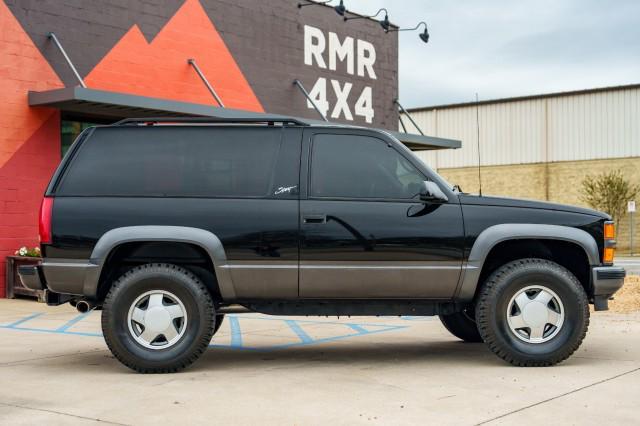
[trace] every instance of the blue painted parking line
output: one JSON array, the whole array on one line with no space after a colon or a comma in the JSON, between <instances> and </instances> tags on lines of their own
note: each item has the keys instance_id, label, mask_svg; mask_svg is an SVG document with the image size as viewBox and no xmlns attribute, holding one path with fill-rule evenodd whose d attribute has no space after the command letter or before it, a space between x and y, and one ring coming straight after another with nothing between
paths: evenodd
<instances>
[{"instance_id":1,"label":"blue painted parking line","mask_svg":"<svg viewBox=\"0 0 640 426\"><path fill-rule=\"evenodd\" d=\"M231 332L230 343L226 344L211 343L209 347L221 347L240 350L261 351L267 351L318 344L402 329L409 327L408 325L395 325L371 323L364 324L352 322L334 321L300 320L295 320L273 317L227 315ZM241 320L274 321L286 324L299 338L299 342L261 346L249 346L244 342L240 324ZM86 332L72 331L71 328L87 318L91 311L74 317L59 327L50 329L38 328L23 325L31 320L44 315L43 313L34 313L5 325L0 325L0 329L7 329L16 331L66 335L90 337L102 337L102 333L96 332ZM332 326L327 329L336 335L318 339L312 338L304 329L305 325L312 325L318 327L323 325ZM345 333L340 331L341 326Z\"/></svg>"},{"instance_id":2,"label":"blue painted parking line","mask_svg":"<svg viewBox=\"0 0 640 426\"><path fill-rule=\"evenodd\" d=\"M234 316L229 316L229 322L231 330L231 347L236 348L242 348L242 338L241 331L238 318Z\"/></svg>"},{"instance_id":3,"label":"blue painted parking line","mask_svg":"<svg viewBox=\"0 0 640 426\"><path fill-rule=\"evenodd\" d=\"M10 324L3 326L5 328L14 328L21 324L22 324L35 318L43 315L43 313L35 313L26 317L16 321Z\"/></svg>"},{"instance_id":4,"label":"blue painted parking line","mask_svg":"<svg viewBox=\"0 0 640 426\"><path fill-rule=\"evenodd\" d=\"M401 318L402 320L411 321L432 321L436 319L436 317L434 316L402 316Z\"/></svg>"},{"instance_id":5,"label":"blue painted parking line","mask_svg":"<svg viewBox=\"0 0 640 426\"><path fill-rule=\"evenodd\" d=\"M364 334L368 333L368 331L364 328L357 324L354 324L350 323L346 325L356 331L357 333Z\"/></svg>"},{"instance_id":6,"label":"blue painted parking line","mask_svg":"<svg viewBox=\"0 0 640 426\"><path fill-rule=\"evenodd\" d=\"M10 329L18 331L36 332L40 333L61 334L96 337L102 337L102 333L81 332L69 331L68 328L85 318L88 313L79 315L57 329L48 329L29 327L19 326L33 319L44 315L44 313L35 313L7 325L0 325L0 329Z\"/></svg>"},{"instance_id":7,"label":"blue painted parking line","mask_svg":"<svg viewBox=\"0 0 640 426\"><path fill-rule=\"evenodd\" d=\"M16 327L0 326L0 329L6 329L18 331L23 332L32 332L50 334L55 334L68 335L90 337L103 337L102 333L81 332L67 331L58 331L54 329L29 328L25 327Z\"/></svg>"},{"instance_id":8,"label":"blue painted parking line","mask_svg":"<svg viewBox=\"0 0 640 426\"><path fill-rule=\"evenodd\" d=\"M300 326L296 321L292 320L285 320L285 322L297 335L300 339L302 343L309 343L314 341Z\"/></svg>"},{"instance_id":9,"label":"blue painted parking line","mask_svg":"<svg viewBox=\"0 0 640 426\"><path fill-rule=\"evenodd\" d=\"M67 330L74 325L88 316L92 311L88 311L88 312L80 314L75 317L60 327L56 329L56 331L61 332L63 332Z\"/></svg>"},{"instance_id":10,"label":"blue painted parking line","mask_svg":"<svg viewBox=\"0 0 640 426\"><path fill-rule=\"evenodd\" d=\"M284 349L301 346L305 346L330 342L368 335L408 328L407 325L370 324L350 323L335 321L293 320L288 320L280 318L251 317L247 316L235 316L236 319L249 319L254 320L277 321L285 322L300 338L300 342L267 346L233 346L233 337L231 346L226 344L211 343L209 347L230 348L252 351L270 351ZM349 328L355 332L346 333L319 339L312 339L303 329L304 324L325 325L337 325Z\"/></svg>"}]
</instances>

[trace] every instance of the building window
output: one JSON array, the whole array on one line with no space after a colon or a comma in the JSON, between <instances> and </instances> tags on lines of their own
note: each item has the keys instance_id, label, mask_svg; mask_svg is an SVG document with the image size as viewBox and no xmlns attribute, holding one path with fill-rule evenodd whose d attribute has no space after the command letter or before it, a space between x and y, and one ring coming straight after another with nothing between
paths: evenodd
<instances>
[{"instance_id":1,"label":"building window","mask_svg":"<svg viewBox=\"0 0 640 426\"><path fill-rule=\"evenodd\" d=\"M75 140L82 131L89 127L96 125L95 123L86 122L82 121L78 121L62 120L61 125L61 157L65 157L64 156Z\"/></svg>"}]
</instances>

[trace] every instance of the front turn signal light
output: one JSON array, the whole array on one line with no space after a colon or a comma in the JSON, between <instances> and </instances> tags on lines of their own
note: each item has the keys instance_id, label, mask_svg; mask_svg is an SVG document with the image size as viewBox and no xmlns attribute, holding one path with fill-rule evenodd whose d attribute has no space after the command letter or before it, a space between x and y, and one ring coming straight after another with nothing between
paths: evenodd
<instances>
[{"instance_id":1,"label":"front turn signal light","mask_svg":"<svg viewBox=\"0 0 640 426\"><path fill-rule=\"evenodd\" d=\"M607 240L613 240L615 237L615 226L613 222L606 222L604 225L604 239Z\"/></svg>"},{"instance_id":2,"label":"front turn signal light","mask_svg":"<svg viewBox=\"0 0 640 426\"><path fill-rule=\"evenodd\" d=\"M603 263L608 264L613 264L614 260L615 248L613 247L604 247Z\"/></svg>"},{"instance_id":3,"label":"front turn signal light","mask_svg":"<svg viewBox=\"0 0 640 426\"><path fill-rule=\"evenodd\" d=\"M615 226L614 222L605 222L604 227L604 241L603 264L613 264L614 260L616 242L615 239Z\"/></svg>"}]
</instances>

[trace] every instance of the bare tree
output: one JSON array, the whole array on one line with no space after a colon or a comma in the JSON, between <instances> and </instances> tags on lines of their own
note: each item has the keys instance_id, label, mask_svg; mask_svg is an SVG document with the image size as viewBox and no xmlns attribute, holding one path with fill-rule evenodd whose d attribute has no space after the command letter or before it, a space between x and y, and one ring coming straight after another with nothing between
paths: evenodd
<instances>
[{"instance_id":1,"label":"bare tree","mask_svg":"<svg viewBox=\"0 0 640 426\"><path fill-rule=\"evenodd\" d=\"M626 180L620 171L612 171L612 172L595 175L588 175L582 182L581 197L583 201L593 208L608 213L618 224L625 212L627 202L634 199L640 191L640 186L631 184L628 180Z\"/></svg>"}]
</instances>

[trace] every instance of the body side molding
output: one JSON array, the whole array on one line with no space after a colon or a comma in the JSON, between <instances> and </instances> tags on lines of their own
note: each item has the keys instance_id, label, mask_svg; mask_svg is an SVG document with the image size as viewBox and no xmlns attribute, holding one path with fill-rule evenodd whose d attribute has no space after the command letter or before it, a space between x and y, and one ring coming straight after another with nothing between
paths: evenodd
<instances>
[{"instance_id":1,"label":"body side molding","mask_svg":"<svg viewBox=\"0 0 640 426\"><path fill-rule=\"evenodd\" d=\"M111 251L119 245L130 242L159 241L187 243L197 245L206 251L213 263L220 292L224 300L230 300L235 299L235 290L228 270L222 267L227 263L226 256L222 243L216 235L206 230L198 228L177 226L157 226L132 226L116 228L105 233L98 241L91 254L90 263L98 266L87 271L84 282L83 291L85 295L96 296L98 283L105 260Z\"/></svg>"},{"instance_id":2,"label":"body side molding","mask_svg":"<svg viewBox=\"0 0 640 426\"><path fill-rule=\"evenodd\" d=\"M503 241L521 239L543 239L567 241L577 244L584 250L591 265L597 265L601 262L597 242L584 230L565 226L538 224L499 224L487 228L480 234L474 243L467 261L467 267L463 269L463 275L461 284L456 297L457 300L465 302L471 301L474 297L480 275L486 258L493 247Z\"/></svg>"}]
</instances>

